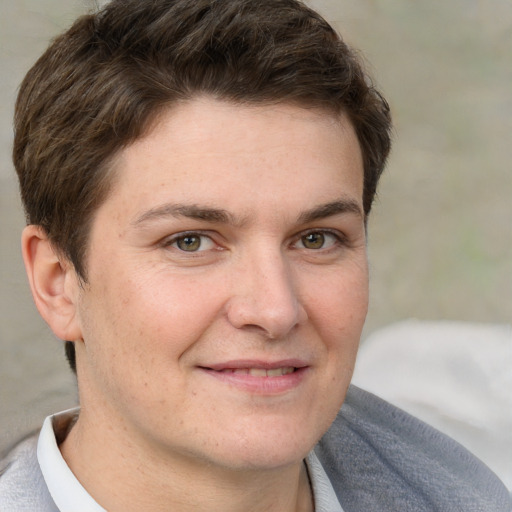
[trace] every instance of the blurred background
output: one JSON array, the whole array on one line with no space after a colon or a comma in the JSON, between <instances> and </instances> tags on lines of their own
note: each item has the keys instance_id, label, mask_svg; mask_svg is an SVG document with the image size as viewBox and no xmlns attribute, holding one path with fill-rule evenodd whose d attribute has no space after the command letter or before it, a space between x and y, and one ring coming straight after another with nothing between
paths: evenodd
<instances>
[{"instance_id":1,"label":"blurred background","mask_svg":"<svg viewBox=\"0 0 512 512\"><path fill-rule=\"evenodd\" d=\"M405 319L466 321L494 324L511 324L512 310L512 4L511 0L436 0L416 2L405 0L312 0L308 2L337 26L345 40L363 52L374 79L391 104L395 126L394 147L370 221L369 248L371 271L371 305L363 339L390 323ZM21 260L19 239L24 220L10 157L12 137L11 118L17 88L27 70L47 45L50 38L69 25L76 16L92 8L94 2L75 0L0 0L0 419L0 451L29 430L37 428L45 415L76 404L75 384L65 361L62 347L39 318L32 303Z\"/></svg>"}]
</instances>

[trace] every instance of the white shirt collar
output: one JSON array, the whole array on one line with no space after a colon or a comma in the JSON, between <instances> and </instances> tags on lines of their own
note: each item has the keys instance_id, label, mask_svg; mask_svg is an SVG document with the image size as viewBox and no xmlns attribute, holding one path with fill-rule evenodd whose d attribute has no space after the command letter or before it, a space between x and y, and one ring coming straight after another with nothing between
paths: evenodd
<instances>
[{"instance_id":1,"label":"white shirt collar","mask_svg":"<svg viewBox=\"0 0 512 512\"><path fill-rule=\"evenodd\" d=\"M51 496L60 512L94 512L106 512L87 492L73 474L62 456L57 443L54 428L54 422L66 419L70 421L78 413L78 409L72 409L58 414L47 417L44 422L39 437L37 449L37 457L45 481Z\"/></svg>"},{"instance_id":2,"label":"white shirt collar","mask_svg":"<svg viewBox=\"0 0 512 512\"><path fill-rule=\"evenodd\" d=\"M312 450L306 459L306 463L314 497L315 512L344 512L336 495L332 485L321 463L315 453Z\"/></svg>"},{"instance_id":3,"label":"white shirt collar","mask_svg":"<svg viewBox=\"0 0 512 512\"><path fill-rule=\"evenodd\" d=\"M37 448L37 457L45 481L51 496L60 512L100 512L107 512L87 493L70 469L62 456L57 443L55 430L58 425L68 425L78 413L79 409L72 409L47 417L44 422L39 436ZM311 452L305 459L314 496L315 512L343 512L330 481L315 453Z\"/></svg>"}]
</instances>

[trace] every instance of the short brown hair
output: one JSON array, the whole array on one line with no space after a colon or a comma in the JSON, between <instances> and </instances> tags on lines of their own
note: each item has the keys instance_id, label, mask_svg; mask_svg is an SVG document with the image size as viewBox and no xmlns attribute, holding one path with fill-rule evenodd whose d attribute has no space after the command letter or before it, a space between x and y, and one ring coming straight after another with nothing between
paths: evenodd
<instances>
[{"instance_id":1,"label":"short brown hair","mask_svg":"<svg viewBox=\"0 0 512 512\"><path fill-rule=\"evenodd\" d=\"M28 73L21 86L16 106L13 158L18 175L28 222L43 227L56 248L69 258L82 278L86 276L84 259L91 216L108 194L110 184L108 163L117 152L141 136L157 113L174 102L202 94L241 103L291 102L348 114L359 138L364 160L364 209L368 214L390 147L390 119L388 104L372 86L358 59L324 19L297 0L112 0L102 11L79 18L71 28L55 40Z\"/></svg>"},{"instance_id":2,"label":"short brown hair","mask_svg":"<svg viewBox=\"0 0 512 512\"><path fill-rule=\"evenodd\" d=\"M202 94L242 104L286 102L348 115L356 131L363 155L364 169L364 211L369 213L379 179L390 149L390 117L388 104L372 84L356 55L321 16L297 0L113 0L99 12L81 17L63 34L57 37L28 73L21 86L15 110L15 136L13 156L28 222L43 227L54 247L71 261L80 277L86 281L86 250L92 215L108 194L113 181L109 165L116 153L144 134L159 112L175 103Z\"/></svg>"}]
</instances>

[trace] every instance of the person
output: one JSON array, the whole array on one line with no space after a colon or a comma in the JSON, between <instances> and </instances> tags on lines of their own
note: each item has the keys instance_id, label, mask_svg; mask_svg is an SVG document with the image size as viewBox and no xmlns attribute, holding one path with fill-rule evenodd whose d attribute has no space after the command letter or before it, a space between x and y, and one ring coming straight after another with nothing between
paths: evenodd
<instances>
[{"instance_id":1,"label":"person","mask_svg":"<svg viewBox=\"0 0 512 512\"><path fill-rule=\"evenodd\" d=\"M366 227L374 195L390 149L391 123L388 104L372 84L355 54L325 20L298 0L114 0L96 13L79 18L69 30L55 40L26 76L17 98L13 157L28 221L22 235L23 256L34 300L42 317L65 344L67 356L77 376L80 408L47 417L38 436L26 439L5 459L0 480L0 509L12 511L261 511L510 511L510 497L502 484L485 466L456 443L416 419L350 384L368 301Z\"/></svg>"}]
</instances>

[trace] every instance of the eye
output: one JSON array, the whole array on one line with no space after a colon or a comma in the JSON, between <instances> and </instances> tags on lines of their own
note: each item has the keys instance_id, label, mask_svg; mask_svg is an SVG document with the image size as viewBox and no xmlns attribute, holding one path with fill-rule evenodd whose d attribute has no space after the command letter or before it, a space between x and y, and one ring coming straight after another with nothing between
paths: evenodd
<instances>
[{"instance_id":1,"label":"eye","mask_svg":"<svg viewBox=\"0 0 512 512\"><path fill-rule=\"evenodd\" d=\"M167 245L171 247L174 247L184 252L195 252L204 251L212 249L215 245L211 238L207 236L196 233L187 233L175 237L169 241Z\"/></svg>"},{"instance_id":2,"label":"eye","mask_svg":"<svg viewBox=\"0 0 512 512\"><path fill-rule=\"evenodd\" d=\"M312 250L328 249L334 246L340 242L340 238L334 234L329 232L323 231L314 231L306 234L300 237L296 244L296 247L301 248Z\"/></svg>"}]
</instances>

